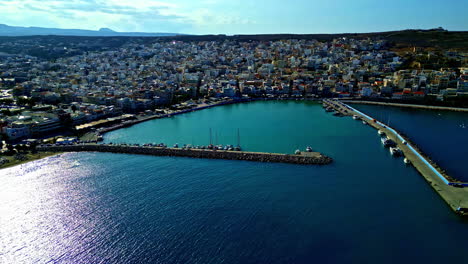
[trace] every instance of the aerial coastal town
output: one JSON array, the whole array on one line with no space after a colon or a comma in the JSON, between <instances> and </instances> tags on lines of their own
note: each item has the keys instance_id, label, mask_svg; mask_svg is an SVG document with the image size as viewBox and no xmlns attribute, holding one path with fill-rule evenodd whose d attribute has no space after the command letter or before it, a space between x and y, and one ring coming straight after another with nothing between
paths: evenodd
<instances>
[{"instance_id":1,"label":"aerial coastal town","mask_svg":"<svg viewBox=\"0 0 468 264\"><path fill-rule=\"evenodd\" d=\"M101 132L150 119L225 103L263 98L276 99L301 99L340 98L379 99L402 101L432 100L440 102L468 97L468 68L463 68L467 60L466 54L451 51L441 55L460 66L437 69L404 69L405 59L391 49L385 40L337 38L328 42L308 40L256 41L159 41L149 44L128 43L120 47L97 51L78 52L85 46L85 42L75 46L59 45L52 47L55 52L69 55L51 59L25 55L0 55L0 125L3 153L12 153L12 147L7 148L6 142L28 144L36 140L55 143L63 135L78 139L98 140ZM437 56L429 52L425 52L424 57ZM415 48L408 53L417 54L419 50ZM90 132L97 137L87 138Z\"/></svg>"}]
</instances>

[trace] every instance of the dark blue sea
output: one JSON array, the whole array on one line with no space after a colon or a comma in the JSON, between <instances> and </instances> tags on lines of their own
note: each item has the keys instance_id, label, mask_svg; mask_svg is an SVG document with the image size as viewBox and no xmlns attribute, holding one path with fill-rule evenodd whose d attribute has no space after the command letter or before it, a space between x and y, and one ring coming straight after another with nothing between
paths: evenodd
<instances>
[{"instance_id":1,"label":"dark blue sea","mask_svg":"<svg viewBox=\"0 0 468 264\"><path fill-rule=\"evenodd\" d=\"M0 170L0 263L313 263L463 263L466 257L468 222L455 215L443 201L413 168L405 166L401 159L393 158L382 145L375 130L350 118L339 118L324 112L319 104L301 102L257 102L214 108L141 124L108 134L105 141L154 142L204 144L209 141L209 127L217 135L219 144L235 144L239 127L242 146L248 150L292 153L296 148L304 149L307 145L334 158L334 163L326 166L310 166L232 161L94 153L68 153Z\"/></svg>"},{"instance_id":2,"label":"dark blue sea","mask_svg":"<svg viewBox=\"0 0 468 264\"><path fill-rule=\"evenodd\" d=\"M387 123L394 128L408 136L422 151L446 171L452 177L468 182L468 173L466 165L468 161L468 112L459 112L436 110L429 110L369 105L355 104L353 107L376 118L381 121Z\"/></svg>"}]
</instances>

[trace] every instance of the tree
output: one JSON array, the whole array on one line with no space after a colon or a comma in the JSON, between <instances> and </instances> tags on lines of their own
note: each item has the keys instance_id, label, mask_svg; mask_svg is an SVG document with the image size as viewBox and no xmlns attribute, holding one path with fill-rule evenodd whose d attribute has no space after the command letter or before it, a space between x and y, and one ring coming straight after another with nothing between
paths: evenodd
<instances>
[{"instance_id":1,"label":"tree","mask_svg":"<svg viewBox=\"0 0 468 264\"><path fill-rule=\"evenodd\" d=\"M13 145L11 144L7 144L6 147L9 153L13 153L14 149Z\"/></svg>"},{"instance_id":2,"label":"tree","mask_svg":"<svg viewBox=\"0 0 468 264\"><path fill-rule=\"evenodd\" d=\"M9 105L13 103L15 101L11 98L1 98L0 100L0 104L2 104Z\"/></svg>"},{"instance_id":3,"label":"tree","mask_svg":"<svg viewBox=\"0 0 468 264\"><path fill-rule=\"evenodd\" d=\"M10 110L11 109L3 109L2 108L1 113L6 116L11 116L12 114Z\"/></svg>"}]
</instances>

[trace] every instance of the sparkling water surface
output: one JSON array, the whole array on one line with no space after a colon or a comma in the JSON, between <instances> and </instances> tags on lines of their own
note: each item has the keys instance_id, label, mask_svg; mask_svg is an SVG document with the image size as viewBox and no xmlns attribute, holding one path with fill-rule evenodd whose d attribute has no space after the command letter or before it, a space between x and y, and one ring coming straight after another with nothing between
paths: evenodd
<instances>
[{"instance_id":1,"label":"sparkling water surface","mask_svg":"<svg viewBox=\"0 0 468 264\"><path fill-rule=\"evenodd\" d=\"M463 260L468 243L468 223L454 214L415 170L404 165L401 159L393 158L381 144L375 130L350 118L338 118L324 112L319 104L300 102L256 102L214 108L141 124L108 134L105 141L135 143L157 142L176 143L205 144L209 142L209 127L218 132L218 144L235 144L239 127L242 147L253 151L290 152L308 145L334 158L334 163L326 166L309 166L232 161L97 153L68 153L1 170L0 237L0 263L313 263L393 263L397 262L458 263Z\"/></svg>"}]
</instances>

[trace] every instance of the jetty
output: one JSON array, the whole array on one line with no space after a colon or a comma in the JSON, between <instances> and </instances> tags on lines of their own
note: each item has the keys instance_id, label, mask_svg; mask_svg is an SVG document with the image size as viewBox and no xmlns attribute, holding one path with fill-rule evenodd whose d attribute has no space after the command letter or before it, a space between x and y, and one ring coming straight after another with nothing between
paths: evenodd
<instances>
[{"instance_id":1,"label":"jetty","mask_svg":"<svg viewBox=\"0 0 468 264\"><path fill-rule=\"evenodd\" d=\"M352 110L346 107L345 105L338 102L334 100L330 100L326 99L322 101L324 109L325 108L330 108L334 110L334 111L342 116L347 116L352 115Z\"/></svg>"},{"instance_id":2,"label":"jetty","mask_svg":"<svg viewBox=\"0 0 468 264\"><path fill-rule=\"evenodd\" d=\"M464 112L468 112L468 108L456 107L439 106L425 105L412 104L400 103L384 102L374 101L352 100L340 100L341 102L346 103L364 104L373 105L389 106L400 107L417 109L438 110L447 111Z\"/></svg>"},{"instance_id":3,"label":"jetty","mask_svg":"<svg viewBox=\"0 0 468 264\"><path fill-rule=\"evenodd\" d=\"M324 100L324 104L335 109L335 111L344 111L343 109L347 110L346 114L356 116L360 119L367 122L366 124L386 134L386 137L394 141L405 157L416 169L448 205L453 211L460 215L468 216L468 188L468 184L455 179L451 177L441 170L439 166L427 158L425 154L413 144L410 140L401 135L396 130L381 122L341 102L334 100Z\"/></svg>"},{"instance_id":4,"label":"jetty","mask_svg":"<svg viewBox=\"0 0 468 264\"><path fill-rule=\"evenodd\" d=\"M158 156L183 157L210 159L239 160L246 161L280 163L285 163L307 165L325 165L331 163L333 159L318 152L309 152L302 154L296 155L272 153L237 151L200 149L172 148L152 146L135 146L123 144L119 145L109 144L75 144L71 145L42 145L37 147L37 151L42 152L105 152L112 153L135 154Z\"/></svg>"}]
</instances>

